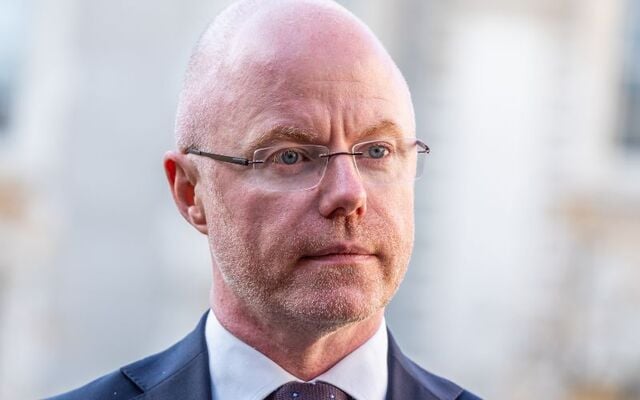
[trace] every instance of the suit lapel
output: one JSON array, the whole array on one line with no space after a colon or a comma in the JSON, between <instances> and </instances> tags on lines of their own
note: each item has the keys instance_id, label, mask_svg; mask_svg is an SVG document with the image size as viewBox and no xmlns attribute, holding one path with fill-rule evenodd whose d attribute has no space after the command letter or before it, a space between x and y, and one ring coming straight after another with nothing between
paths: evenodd
<instances>
[{"instance_id":1,"label":"suit lapel","mask_svg":"<svg viewBox=\"0 0 640 400\"><path fill-rule=\"evenodd\" d=\"M211 388L207 348L204 333L205 322L207 314L205 313L195 330L179 342L170 348L162 352L121 368L121 372L126 376L144 392L135 398L135 400L168 400L172 399L191 400L211 400Z\"/></svg>"},{"instance_id":2,"label":"suit lapel","mask_svg":"<svg viewBox=\"0 0 640 400\"><path fill-rule=\"evenodd\" d=\"M421 368L406 357L400 350L390 332L389 333L388 370L389 379L386 400L404 400L409 399L432 400L454 400L464 391L460 387L449 381L434 375Z\"/></svg>"},{"instance_id":3,"label":"suit lapel","mask_svg":"<svg viewBox=\"0 0 640 400\"><path fill-rule=\"evenodd\" d=\"M211 382L206 341L204 333L207 314L205 313L195 330L169 349L162 352L121 368L121 372L144 392L134 400L211 400ZM451 382L423 370L404 355L389 332L388 367L389 380L386 400L405 400L409 399L432 400L455 400L464 390Z\"/></svg>"}]
</instances>

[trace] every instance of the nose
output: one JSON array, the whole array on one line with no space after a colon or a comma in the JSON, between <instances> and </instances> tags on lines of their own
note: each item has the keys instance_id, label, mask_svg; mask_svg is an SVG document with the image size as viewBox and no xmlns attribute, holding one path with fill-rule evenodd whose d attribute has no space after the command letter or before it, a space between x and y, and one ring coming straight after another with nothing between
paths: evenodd
<instances>
[{"instance_id":1,"label":"nose","mask_svg":"<svg viewBox=\"0 0 640 400\"><path fill-rule=\"evenodd\" d=\"M344 154L340 154L330 158L328 162L327 169L319 187L320 197L319 210L321 215L327 218L332 218L340 216L348 216L361 217L365 215L367 204L367 194L364 185L355 165L353 156Z\"/></svg>"}]
</instances>

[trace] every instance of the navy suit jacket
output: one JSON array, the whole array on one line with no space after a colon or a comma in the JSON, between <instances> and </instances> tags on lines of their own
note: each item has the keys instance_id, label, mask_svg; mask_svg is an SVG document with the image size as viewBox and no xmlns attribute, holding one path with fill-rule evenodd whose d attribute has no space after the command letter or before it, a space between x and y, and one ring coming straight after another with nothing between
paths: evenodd
<instances>
[{"instance_id":1,"label":"navy suit jacket","mask_svg":"<svg viewBox=\"0 0 640 400\"><path fill-rule=\"evenodd\" d=\"M206 313L194 331L169 349L123 367L119 370L98 379L76 390L51 398L52 400L211 400L211 383L205 332ZM478 400L479 398L449 381L429 373L407 358L400 350L391 335L389 335L388 364L389 379L386 400Z\"/></svg>"}]
</instances>

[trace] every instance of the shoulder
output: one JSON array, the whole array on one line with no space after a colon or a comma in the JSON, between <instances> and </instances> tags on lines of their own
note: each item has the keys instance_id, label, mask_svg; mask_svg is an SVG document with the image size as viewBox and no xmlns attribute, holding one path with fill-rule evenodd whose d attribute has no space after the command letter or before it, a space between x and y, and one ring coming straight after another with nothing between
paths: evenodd
<instances>
[{"instance_id":1,"label":"shoulder","mask_svg":"<svg viewBox=\"0 0 640 400\"><path fill-rule=\"evenodd\" d=\"M207 314L205 314L196 329L179 342L162 352L148 357L123 367L116 371L95 380L77 389L51 398L48 400L78 400L83 399L108 400L128 400L152 392L158 397L170 399L177 398L183 399L200 398L194 394L210 392L208 373L208 359L206 343L204 337L204 324Z\"/></svg>"},{"instance_id":2,"label":"shoulder","mask_svg":"<svg viewBox=\"0 0 640 400\"><path fill-rule=\"evenodd\" d=\"M451 381L427 371L403 354L390 333L389 336L389 349L388 356L389 378L389 390L387 399L402 399L407 398L437 400L480 400L480 398Z\"/></svg>"},{"instance_id":3,"label":"shoulder","mask_svg":"<svg viewBox=\"0 0 640 400\"><path fill-rule=\"evenodd\" d=\"M480 398L468 391L464 389L457 384L447 379L432 373L426 370L411 360L407 358L405 366L409 366L410 372L418 381L427 385L428 389L440 399L471 400L480 400Z\"/></svg>"},{"instance_id":4,"label":"shoulder","mask_svg":"<svg viewBox=\"0 0 640 400\"><path fill-rule=\"evenodd\" d=\"M130 399L142 393L140 389L120 371L116 371L95 380L89 383L84 386L69 392L49 398L49 400L83 400L87 399L104 400L121 400Z\"/></svg>"},{"instance_id":5,"label":"shoulder","mask_svg":"<svg viewBox=\"0 0 640 400\"><path fill-rule=\"evenodd\" d=\"M464 391L458 398L457 400L480 400L480 398L473 394L467 391Z\"/></svg>"}]
</instances>

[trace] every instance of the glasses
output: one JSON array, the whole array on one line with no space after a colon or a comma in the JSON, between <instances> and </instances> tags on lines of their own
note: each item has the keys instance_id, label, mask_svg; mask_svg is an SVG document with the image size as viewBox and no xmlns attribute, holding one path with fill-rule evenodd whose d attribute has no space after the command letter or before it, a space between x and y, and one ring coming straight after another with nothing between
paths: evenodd
<instances>
[{"instance_id":1,"label":"glasses","mask_svg":"<svg viewBox=\"0 0 640 400\"><path fill-rule=\"evenodd\" d=\"M186 153L210 158L219 161L252 167L253 171L250 175L250 183L262 189L270 191L296 191L312 189L319 185L326 171L330 158L338 156L352 156L357 171L363 182L373 185L383 185L411 181L420 177L423 171L425 156L431 151L426 144L415 138L388 138L356 143L349 152L331 152L328 147L320 145L307 145L285 144L254 150L253 160L205 152L192 147L187 149Z\"/></svg>"}]
</instances>

